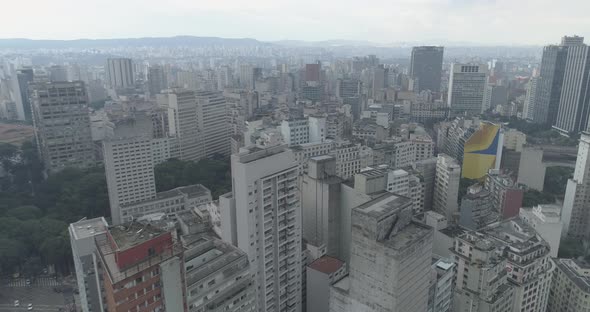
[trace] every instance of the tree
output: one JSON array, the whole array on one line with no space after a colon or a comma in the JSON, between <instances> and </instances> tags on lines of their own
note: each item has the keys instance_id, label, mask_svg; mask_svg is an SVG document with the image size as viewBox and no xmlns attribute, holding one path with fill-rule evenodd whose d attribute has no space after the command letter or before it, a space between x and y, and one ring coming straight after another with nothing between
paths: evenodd
<instances>
[{"instance_id":1,"label":"tree","mask_svg":"<svg viewBox=\"0 0 590 312\"><path fill-rule=\"evenodd\" d=\"M540 192L536 190L532 189L529 189L524 192L522 207L531 207L536 206L540 204L551 204L555 202L555 197L551 194L544 192Z\"/></svg>"},{"instance_id":2,"label":"tree","mask_svg":"<svg viewBox=\"0 0 590 312\"><path fill-rule=\"evenodd\" d=\"M544 191L560 197L564 195L565 193L568 179L572 178L574 170L573 168L563 167L547 167L544 184Z\"/></svg>"},{"instance_id":3,"label":"tree","mask_svg":"<svg viewBox=\"0 0 590 312\"><path fill-rule=\"evenodd\" d=\"M8 210L6 214L7 217L13 217L23 221L32 219L36 219L42 216L42 211L37 207L32 205L28 205L26 206L21 206Z\"/></svg>"},{"instance_id":4,"label":"tree","mask_svg":"<svg viewBox=\"0 0 590 312\"><path fill-rule=\"evenodd\" d=\"M158 192L169 190L178 187L193 184L201 184L210 189L214 198L231 190L231 168L229 158L221 159L204 159L197 162L187 161L183 161L176 159L172 159L156 166L155 171L156 188Z\"/></svg>"},{"instance_id":5,"label":"tree","mask_svg":"<svg viewBox=\"0 0 590 312\"><path fill-rule=\"evenodd\" d=\"M20 240L5 238L0 238L0 272L13 273L18 266L21 262L27 256L26 248Z\"/></svg>"}]
</instances>

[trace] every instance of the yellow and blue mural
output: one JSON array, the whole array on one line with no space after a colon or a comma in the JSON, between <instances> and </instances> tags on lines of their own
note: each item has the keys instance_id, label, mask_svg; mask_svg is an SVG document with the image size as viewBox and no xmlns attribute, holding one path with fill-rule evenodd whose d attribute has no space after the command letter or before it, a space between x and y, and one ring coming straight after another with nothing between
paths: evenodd
<instances>
[{"instance_id":1,"label":"yellow and blue mural","mask_svg":"<svg viewBox=\"0 0 590 312\"><path fill-rule=\"evenodd\" d=\"M499 157L501 157L502 141L500 125L484 122L480 126L480 127L466 142L464 146L464 154L462 168L462 177L472 179L481 179L487 174L489 169L495 168Z\"/></svg>"}]
</instances>

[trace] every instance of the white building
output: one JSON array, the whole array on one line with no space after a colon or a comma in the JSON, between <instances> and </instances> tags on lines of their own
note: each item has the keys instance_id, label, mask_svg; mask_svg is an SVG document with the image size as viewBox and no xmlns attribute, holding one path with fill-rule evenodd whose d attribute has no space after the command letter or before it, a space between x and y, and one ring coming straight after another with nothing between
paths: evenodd
<instances>
[{"instance_id":1,"label":"white building","mask_svg":"<svg viewBox=\"0 0 590 312\"><path fill-rule=\"evenodd\" d=\"M563 312L586 311L590 310L590 264L583 260L567 259L553 259L556 269L551 286L551 291L549 296L549 300L546 312Z\"/></svg>"},{"instance_id":2,"label":"white building","mask_svg":"<svg viewBox=\"0 0 590 312\"><path fill-rule=\"evenodd\" d=\"M99 280L99 274L97 271L97 262L94 254L96 250L96 245L94 240L96 235L106 232L108 225L105 218L101 217L88 220L84 219L70 225L68 229L69 233L79 293L80 303L83 312L98 311L103 311L104 307L102 301L101 286Z\"/></svg>"},{"instance_id":3,"label":"white building","mask_svg":"<svg viewBox=\"0 0 590 312\"><path fill-rule=\"evenodd\" d=\"M534 228L537 233L550 245L550 255L555 258L557 257L562 234L563 226L561 218L561 211L562 207L555 205L540 205L530 208L521 208L519 215L522 220L530 226Z\"/></svg>"},{"instance_id":4,"label":"white building","mask_svg":"<svg viewBox=\"0 0 590 312\"><path fill-rule=\"evenodd\" d=\"M580 138L575 170L573 178L568 180L563 203L562 218L564 225L564 229L568 236L576 238L590 238L590 215L587 208L590 203L590 133L583 132Z\"/></svg>"},{"instance_id":5,"label":"white building","mask_svg":"<svg viewBox=\"0 0 590 312\"><path fill-rule=\"evenodd\" d=\"M169 127L168 131L169 135L177 137L178 142L179 156L181 160L198 161L204 157L204 152L201 129L199 127L199 114L197 108L195 92L187 89L174 89L167 90L162 94L157 95L158 104L163 107L168 109L168 123Z\"/></svg>"},{"instance_id":6,"label":"white building","mask_svg":"<svg viewBox=\"0 0 590 312\"><path fill-rule=\"evenodd\" d=\"M349 275L335 283L331 289L330 298L330 311L335 312L377 311L404 312L420 312L427 311L430 280L433 232L431 228L411 221L412 205L410 199L387 193L352 210L352 242Z\"/></svg>"},{"instance_id":7,"label":"white building","mask_svg":"<svg viewBox=\"0 0 590 312\"><path fill-rule=\"evenodd\" d=\"M308 116L309 136L309 142L312 143L324 142L326 139L328 131L327 126L326 117L320 116Z\"/></svg>"},{"instance_id":8,"label":"white building","mask_svg":"<svg viewBox=\"0 0 590 312\"><path fill-rule=\"evenodd\" d=\"M227 121L226 111L227 107L225 99L220 92L200 91L195 94L196 98L196 106L197 110L199 134L203 145L203 157L210 157L216 154L227 156L230 154L230 139L229 141L230 132L229 125Z\"/></svg>"},{"instance_id":9,"label":"white building","mask_svg":"<svg viewBox=\"0 0 590 312\"><path fill-rule=\"evenodd\" d=\"M135 79L135 72L132 60L127 58L107 58L107 64L106 71L107 81L109 85L112 89L123 89L133 87Z\"/></svg>"},{"instance_id":10,"label":"white building","mask_svg":"<svg viewBox=\"0 0 590 312\"><path fill-rule=\"evenodd\" d=\"M523 145L526 144L526 134L523 133L515 129L511 129L507 128L509 129L504 129L503 134L504 134L503 143L504 148L516 151L517 152L523 152Z\"/></svg>"},{"instance_id":11,"label":"white building","mask_svg":"<svg viewBox=\"0 0 590 312\"><path fill-rule=\"evenodd\" d=\"M409 182L409 178L410 174L406 171L401 169L396 169L398 170L393 170L388 172L387 179L387 191L395 194L408 197L410 191Z\"/></svg>"},{"instance_id":12,"label":"white building","mask_svg":"<svg viewBox=\"0 0 590 312\"><path fill-rule=\"evenodd\" d=\"M452 223L456 223L459 211L458 204L458 195L461 172L461 168L456 160L445 154L439 154L437 161L433 200L433 210L443 215Z\"/></svg>"},{"instance_id":13,"label":"white building","mask_svg":"<svg viewBox=\"0 0 590 312\"><path fill-rule=\"evenodd\" d=\"M448 93L448 99L447 103L453 115L461 115L465 113L471 116L476 116L481 114L484 109L485 94L488 81L488 67L484 64L465 64L453 63L451 66Z\"/></svg>"},{"instance_id":14,"label":"white building","mask_svg":"<svg viewBox=\"0 0 590 312\"><path fill-rule=\"evenodd\" d=\"M432 266L432 273L429 297L428 312L446 312L451 311L453 298L453 284L455 277L455 265L453 261L445 259L432 259L437 261Z\"/></svg>"},{"instance_id":15,"label":"white building","mask_svg":"<svg viewBox=\"0 0 590 312\"><path fill-rule=\"evenodd\" d=\"M297 187L298 173L298 165L292 152L283 146L261 148L254 146L242 149L240 153L231 156L233 185L231 195L227 194L220 199L222 214L222 236L247 253L258 290L258 311L301 311L302 266L300 193Z\"/></svg>"},{"instance_id":16,"label":"white building","mask_svg":"<svg viewBox=\"0 0 590 312\"><path fill-rule=\"evenodd\" d=\"M123 206L155 198L156 192L152 151L152 122L146 115L139 115L134 118L124 119L116 122L112 137L103 140L103 154L112 220L113 224L121 224L124 216L122 210Z\"/></svg>"},{"instance_id":17,"label":"white building","mask_svg":"<svg viewBox=\"0 0 590 312\"><path fill-rule=\"evenodd\" d=\"M290 146L295 145L299 145L310 142L309 137L309 125L307 119L294 119L292 120L283 120L281 124L281 132L284 140L286 144Z\"/></svg>"},{"instance_id":18,"label":"white building","mask_svg":"<svg viewBox=\"0 0 590 312\"><path fill-rule=\"evenodd\" d=\"M356 173L360 172L362 168L364 168L373 164L373 154L371 148L360 144L354 144L347 141L340 142L335 142L334 148L330 154L335 157L337 166L336 168L337 176L345 180L351 177Z\"/></svg>"}]
</instances>

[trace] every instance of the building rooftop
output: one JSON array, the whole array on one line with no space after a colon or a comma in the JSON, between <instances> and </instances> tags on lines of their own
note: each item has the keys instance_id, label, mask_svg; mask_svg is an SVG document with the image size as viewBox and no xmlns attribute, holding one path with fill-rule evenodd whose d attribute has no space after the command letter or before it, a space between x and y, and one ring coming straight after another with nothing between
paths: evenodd
<instances>
[{"instance_id":1,"label":"building rooftop","mask_svg":"<svg viewBox=\"0 0 590 312\"><path fill-rule=\"evenodd\" d=\"M576 260L572 259L561 259L553 259L554 262L563 273L581 289L586 293L590 293L590 276L580 274L581 269L585 271L590 270L590 264L585 261Z\"/></svg>"},{"instance_id":2,"label":"building rooftop","mask_svg":"<svg viewBox=\"0 0 590 312\"><path fill-rule=\"evenodd\" d=\"M344 263L344 262L338 259L328 256L324 256L312 262L309 266L310 268L323 273L327 274L331 274L335 272L336 272L343 267Z\"/></svg>"},{"instance_id":3,"label":"building rooftop","mask_svg":"<svg viewBox=\"0 0 590 312\"><path fill-rule=\"evenodd\" d=\"M118 251L125 250L143 243L157 236L164 234L167 232L149 224L144 224L137 222L132 222L127 224L109 227L109 232L115 243Z\"/></svg>"},{"instance_id":4,"label":"building rooftop","mask_svg":"<svg viewBox=\"0 0 590 312\"><path fill-rule=\"evenodd\" d=\"M108 229L108 225L103 216L98 218L90 219L84 219L79 221L75 223L70 224L70 230L72 234L76 240L82 239L95 236L97 234L103 233Z\"/></svg>"},{"instance_id":5,"label":"building rooftop","mask_svg":"<svg viewBox=\"0 0 590 312\"><path fill-rule=\"evenodd\" d=\"M191 185L177 188L180 192L187 194L189 198L197 197L206 196L211 194L210 190L204 186L200 184L193 184L195 185Z\"/></svg>"}]
</instances>

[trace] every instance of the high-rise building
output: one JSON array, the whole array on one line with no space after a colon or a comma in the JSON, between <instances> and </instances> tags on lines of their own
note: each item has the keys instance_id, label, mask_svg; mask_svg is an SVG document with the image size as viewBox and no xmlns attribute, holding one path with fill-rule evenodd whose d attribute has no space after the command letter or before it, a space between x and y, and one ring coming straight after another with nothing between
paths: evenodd
<instances>
[{"instance_id":1,"label":"high-rise building","mask_svg":"<svg viewBox=\"0 0 590 312\"><path fill-rule=\"evenodd\" d=\"M514 301L514 287L508 283L506 271L507 259L502 255L503 249L494 244L492 239L483 234L475 232L468 232L456 236L452 251L455 256L456 274L454 297L454 311L485 311L512 312Z\"/></svg>"},{"instance_id":2,"label":"high-rise building","mask_svg":"<svg viewBox=\"0 0 590 312\"><path fill-rule=\"evenodd\" d=\"M204 157L204 153L201 130L199 127L199 117L196 100L195 91L184 89L174 89L168 90L164 93L157 96L158 104L168 109L168 115L169 135L177 137L178 142L179 156L180 160L197 161Z\"/></svg>"},{"instance_id":3,"label":"high-rise building","mask_svg":"<svg viewBox=\"0 0 590 312\"><path fill-rule=\"evenodd\" d=\"M230 154L230 142L229 138L230 134L229 124L227 122L227 116L226 112L227 108L226 100L220 92L201 91L195 93L197 109L197 116L200 139L203 146L203 157L210 157L216 155L221 155L226 156Z\"/></svg>"},{"instance_id":4,"label":"high-rise building","mask_svg":"<svg viewBox=\"0 0 590 312\"><path fill-rule=\"evenodd\" d=\"M271 147L262 147L252 146L242 149L240 153L231 156L232 168L232 194L227 194L221 199L222 205L222 236L247 253L258 292L258 311L301 311L302 274L301 223L300 192L297 187L298 175L298 165L292 152L283 145Z\"/></svg>"},{"instance_id":5,"label":"high-rise building","mask_svg":"<svg viewBox=\"0 0 590 312\"><path fill-rule=\"evenodd\" d=\"M414 91L418 91L429 90L433 92L439 92L441 83L442 69L444 48L436 46L420 46L418 47L413 47L411 55L410 71L410 75L415 81ZM417 89L416 86L416 81L417 83Z\"/></svg>"},{"instance_id":6,"label":"high-rise building","mask_svg":"<svg viewBox=\"0 0 590 312\"><path fill-rule=\"evenodd\" d=\"M477 184L467 188L467 193L461 200L459 224L464 228L476 231L500 219L499 215L495 208L491 199L490 192L485 190L481 185Z\"/></svg>"},{"instance_id":7,"label":"high-rise building","mask_svg":"<svg viewBox=\"0 0 590 312\"><path fill-rule=\"evenodd\" d=\"M341 195L340 188L342 180L336 176L336 161L334 157L330 156L316 156L309 159L308 173L303 176L302 191L302 210L303 238L310 244L317 247L325 246L326 250L326 254L333 257L338 257L340 254L339 247L340 249L339 238L340 234L341 204L340 205Z\"/></svg>"},{"instance_id":8,"label":"high-rise building","mask_svg":"<svg viewBox=\"0 0 590 312\"><path fill-rule=\"evenodd\" d=\"M580 239L583 238L590 238L590 210L587 208L590 203L590 133L584 131L581 135L578 148L578 153L573 178L568 180L563 203L562 217L564 229L568 236Z\"/></svg>"},{"instance_id":9,"label":"high-rise building","mask_svg":"<svg viewBox=\"0 0 590 312\"><path fill-rule=\"evenodd\" d=\"M409 198L387 193L352 210L352 242L348 276L338 281L332 286L330 294L330 311L335 312L372 311L411 312L426 311L428 305L432 254L433 232L431 228L425 225L411 221L412 203Z\"/></svg>"},{"instance_id":10,"label":"high-rise building","mask_svg":"<svg viewBox=\"0 0 590 312\"><path fill-rule=\"evenodd\" d=\"M113 89L124 89L129 88L133 86L135 81L135 73L133 63L131 59L125 58L109 58L107 60L106 73L108 85Z\"/></svg>"},{"instance_id":11,"label":"high-rise building","mask_svg":"<svg viewBox=\"0 0 590 312\"><path fill-rule=\"evenodd\" d=\"M457 116L465 114L469 116L475 116L480 115L483 111L486 88L488 81L488 69L486 64L467 64L453 63L451 67L450 73L448 93L448 105L453 115Z\"/></svg>"},{"instance_id":12,"label":"high-rise building","mask_svg":"<svg viewBox=\"0 0 590 312\"><path fill-rule=\"evenodd\" d=\"M203 215L199 215L193 210L175 214L179 220L179 224L183 234L180 238L184 250L183 259L184 265L183 269L184 275L183 279L186 285L186 299L188 311L217 311L240 312L256 312L256 288L253 281L247 255L236 247L219 239L211 230L210 218Z\"/></svg>"},{"instance_id":13,"label":"high-rise building","mask_svg":"<svg viewBox=\"0 0 590 312\"><path fill-rule=\"evenodd\" d=\"M102 288L103 304L106 311L127 311L131 310L162 311L187 311L186 303L185 282L183 275L183 248L173 237L171 232L166 231L151 225L134 222L110 227L103 233L95 236L96 256L99 260L102 274Z\"/></svg>"},{"instance_id":14,"label":"high-rise building","mask_svg":"<svg viewBox=\"0 0 590 312\"><path fill-rule=\"evenodd\" d=\"M561 44L567 47L567 59L565 63L565 69L559 102L559 107L557 111L557 116L555 120L554 128L564 133L577 133L587 129L590 112L590 47L583 43L583 37L564 37Z\"/></svg>"},{"instance_id":15,"label":"high-rise building","mask_svg":"<svg viewBox=\"0 0 590 312\"><path fill-rule=\"evenodd\" d=\"M565 65L567 57L567 46L551 45L544 47L541 63L539 79L537 83L536 90L534 109L532 113L534 123L552 125L555 123L557 117L561 95L561 91L565 72ZM530 111L528 114L531 115Z\"/></svg>"},{"instance_id":16,"label":"high-rise building","mask_svg":"<svg viewBox=\"0 0 590 312\"><path fill-rule=\"evenodd\" d=\"M525 101L523 105L523 113L522 118L528 120L533 121L534 119L535 106L537 101L536 94L537 96L537 87L539 83L539 76L534 76L530 78L527 87L527 91Z\"/></svg>"},{"instance_id":17,"label":"high-rise building","mask_svg":"<svg viewBox=\"0 0 590 312\"><path fill-rule=\"evenodd\" d=\"M512 311L535 312L546 312L552 277L555 267L549 256L550 251L549 244L543 240L535 230L518 218L513 218L486 228L483 232L503 252L503 256L507 259L506 266L507 279L514 289ZM464 278L463 281L481 283L479 278L474 281ZM461 276L459 271L457 276ZM461 281L457 280L457 285Z\"/></svg>"},{"instance_id":18,"label":"high-rise building","mask_svg":"<svg viewBox=\"0 0 590 312\"><path fill-rule=\"evenodd\" d=\"M32 83L34 79L33 69L29 68L24 68L17 70L16 74L18 87L17 101L17 113L22 111L22 115L23 116L19 115L19 119L23 119L28 121L32 121L32 110L31 106L30 97L29 83Z\"/></svg>"},{"instance_id":19,"label":"high-rise building","mask_svg":"<svg viewBox=\"0 0 590 312\"><path fill-rule=\"evenodd\" d=\"M95 164L88 106L88 97L84 83L80 81L74 82L56 82L36 83L31 86L31 95L35 136L38 148L46 169L52 173L68 167L87 167Z\"/></svg>"},{"instance_id":20,"label":"high-rise building","mask_svg":"<svg viewBox=\"0 0 590 312\"><path fill-rule=\"evenodd\" d=\"M168 87L166 74L161 66L151 66L148 71L148 89L151 96L154 96L162 91Z\"/></svg>"},{"instance_id":21,"label":"high-rise building","mask_svg":"<svg viewBox=\"0 0 590 312\"><path fill-rule=\"evenodd\" d=\"M356 97L360 96L362 89L362 82L357 79L338 79L337 82L336 96L340 98L347 98Z\"/></svg>"},{"instance_id":22,"label":"high-rise building","mask_svg":"<svg viewBox=\"0 0 590 312\"><path fill-rule=\"evenodd\" d=\"M67 73L67 69L65 66L57 65L53 65L48 68L50 82L61 82L68 81Z\"/></svg>"},{"instance_id":23,"label":"high-rise building","mask_svg":"<svg viewBox=\"0 0 590 312\"><path fill-rule=\"evenodd\" d=\"M563 226L561 218L562 207L557 205L539 205L534 207L520 208L519 218L529 226L534 228L537 233L549 244L550 250L550 256L554 258L558 258L558 252L561 239Z\"/></svg>"},{"instance_id":24,"label":"high-rise building","mask_svg":"<svg viewBox=\"0 0 590 312\"><path fill-rule=\"evenodd\" d=\"M137 115L136 117L116 121L112 137L103 140L103 153L112 219L114 224L120 224L124 218L128 217L123 206L156 198L156 189L154 171L154 164L152 158L152 124L151 119L144 115Z\"/></svg>"},{"instance_id":25,"label":"high-rise building","mask_svg":"<svg viewBox=\"0 0 590 312\"><path fill-rule=\"evenodd\" d=\"M556 268L551 287L547 308L546 312L567 312L582 311L590 309L590 303L588 299L590 296L590 279L588 276L590 273L590 265L586 260L568 259L559 259L557 258L552 260L555 264Z\"/></svg>"},{"instance_id":26,"label":"high-rise building","mask_svg":"<svg viewBox=\"0 0 590 312\"><path fill-rule=\"evenodd\" d=\"M435 261L432 265L432 274L428 308L427 312L450 312L453 306L452 302L453 300L453 284L455 277L455 266L454 262L447 259L435 259L433 256L433 261Z\"/></svg>"},{"instance_id":27,"label":"high-rise building","mask_svg":"<svg viewBox=\"0 0 590 312\"><path fill-rule=\"evenodd\" d=\"M80 304L83 312L98 311L104 311L101 290L101 286L97 277L96 267L97 263L95 255L96 251L95 236L105 233L109 227L104 217L86 220L85 219L69 225L69 232L77 283L79 292Z\"/></svg>"},{"instance_id":28,"label":"high-rise building","mask_svg":"<svg viewBox=\"0 0 590 312\"><path fill-rule=\"evenodd\" d=\"M325 312L329 311L330 295L330 288L333 283L341 279L346 273L346 264L342 261L336 258L328 256L323 256L310 263L306 268L306 303L306 312Z\"/></svg>"},{"instance_id":29,"label":"high-rise building","mask_svg":"<svg viewBox=\"0 0 590 312\"><path fill-rule=\"evenodd\" d=\"M445 154L439 154L437 160L435 181L433 199L433 204L432 209L446 217L448 221L455 222L457 221L459 211L458 206L458 198L459 184L461 176L461 168L456 160Z\"/></svg>"}]
</instances>

